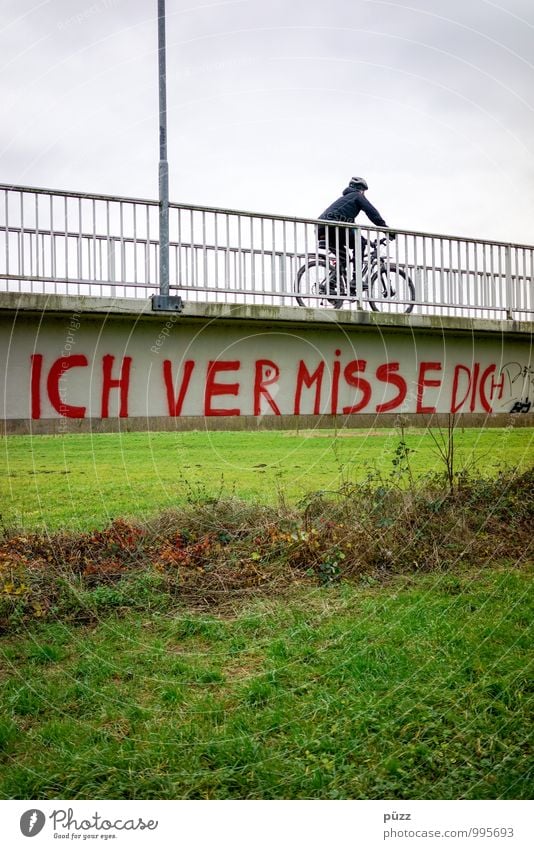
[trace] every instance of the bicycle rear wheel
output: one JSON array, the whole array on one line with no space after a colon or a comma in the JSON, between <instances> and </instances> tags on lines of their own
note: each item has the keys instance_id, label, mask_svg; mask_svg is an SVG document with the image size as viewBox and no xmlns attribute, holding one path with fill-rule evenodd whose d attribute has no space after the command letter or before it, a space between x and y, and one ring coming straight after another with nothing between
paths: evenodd
<instances>
[{"instance_id":1,"label":"bicycle rear wheel","mask_svg":"<svg viewBox=\"0 0 534 849\"><path fill-rule=\"evenodd\" d=\"M380 271L375 267L371 275L369 294L369 306L374 311L383 311L399 313L411 313L414 307L415 295L415 286L405 270L392 263L384 263L380 264Z\"/></svg>"},{"instance_id":2,"label":"bicycle rear wheel","mask_svg":"<svg viewBox=\"0 0 534 849\"><path fill-rule=\"evenodd\" d=\"M299 270L295 282L296 300L300 306L314 308L328 308L341 309L343 302L343 297L335 297L339 294L343 295L346 287L344 276L342 274L338 282L335 269L332 269L323 257L309 259Z\"/></svg>"}]
</instances>

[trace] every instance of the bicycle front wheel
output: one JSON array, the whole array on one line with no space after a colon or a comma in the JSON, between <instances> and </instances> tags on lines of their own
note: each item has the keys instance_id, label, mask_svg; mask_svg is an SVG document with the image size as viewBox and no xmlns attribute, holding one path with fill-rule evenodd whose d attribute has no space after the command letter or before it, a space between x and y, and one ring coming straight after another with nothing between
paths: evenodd
<instances>
[{"instance_id":1,"label":"bicycle front wheel","mask_svg":"<svg viewBox=\"0 0 534 849\"><path fill-rule=\"evenodd\" d=\"M369 306L374 311L383 311L399 313L411 313L414 307L415 295L415 286L405 270L392 263L384 263L380 264L380 271L375 267L371 276L369 296Z\"/></svg>"},{"instance_id":2,"label":"bicycle front wheel","mask_svg":"<svg viewBox=\"0 0 534 849\"><path fill-rule=\"evenodd\" d=\"M300 306L314 308L329 308L340 309L343 303L343 298L335 297L343 291L345 284L344 278L336 279L336 273L323 257L309 259L298 271L295 283L296 300Z\"/></svg>"}]
</instances>

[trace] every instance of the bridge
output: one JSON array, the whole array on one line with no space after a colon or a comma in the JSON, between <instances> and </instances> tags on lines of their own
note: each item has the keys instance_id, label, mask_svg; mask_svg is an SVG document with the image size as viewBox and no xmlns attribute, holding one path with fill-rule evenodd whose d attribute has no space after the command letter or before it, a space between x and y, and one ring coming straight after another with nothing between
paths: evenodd
<instances>
[{"instance_id":1,"label":"bridge","mask_svg":"<svg viewBox=\"0 0 534 849\"><path fill-rule=\"evenodd\" d=\"M171 293L184 299L183 313L154 312L154 297L159 293L158 201L0 184L0 320L4 327L0 352L4 362L2 419L7 433L128 427L293 426L296 420L311 424L390 424L399 413L422 419L452 413L501 424L520 411L523 424L530 422L534 383L532 344L534 309L534 246L398 230L384 261L414 284L409 316L402 286L387 301L370 294L357 261L354 298L342 302L327 298L304 274L296 291L298 271L309 257L319 259L315 220L172 203L169 212ZM384 235L378 227L362 226L357 229L368 246ZM352 225L340 225L337 237L340 251Z\"/></svg>"}]
</instances>

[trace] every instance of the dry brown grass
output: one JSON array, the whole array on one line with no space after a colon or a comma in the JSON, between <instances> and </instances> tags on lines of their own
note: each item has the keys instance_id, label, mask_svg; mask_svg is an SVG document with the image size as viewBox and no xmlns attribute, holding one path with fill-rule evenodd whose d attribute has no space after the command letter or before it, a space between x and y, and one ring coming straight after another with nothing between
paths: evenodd
<instances>
[{"instance_id":1,"label":"dry brown grass","mask_svg":"<svg viewBox=\"0 0 534 849\"><path fill-rule=\"evenodd\" d=\"M21 534L5 532L0 544L0 625L5 629L30 618L56 617L86 620L100 614L102 608L140 608L176 604L193 609L224 609L252 596L281 593L293 584L311 582L326 585L367 575L382 581L395 574L454 569L466 564L478 567L496 560L519 565L531 558L534 494L534 469L520 476L488 480L460 480L452 494L443 480L435 479L422 486L407 488L374 481L362 486L346 483L339 491L312 494L297 508L260 506L231 499L192 504L183 509L165 512L149 524L134 524L118 519L105 530L91 533Z\"/></svg>"}]
</instances>

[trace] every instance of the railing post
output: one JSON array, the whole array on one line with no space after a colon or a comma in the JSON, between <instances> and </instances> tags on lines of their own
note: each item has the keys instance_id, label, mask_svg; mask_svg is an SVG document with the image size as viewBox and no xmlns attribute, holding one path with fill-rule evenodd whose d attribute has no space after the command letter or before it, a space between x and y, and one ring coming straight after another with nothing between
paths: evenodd
<instances>
[{"instance_id":1,"label":"railing post","mask_svg":"<svg viewBox=\"0 0 534 849\"><path fill-rule=\"evenodd\" d=\"M287 279L286 257L282 253L279 257L279 271L280 289L280 293L285 295L287 291L286 289Z\"/></svg>"},{"instance_id":2,"label":"railing post","mask_svg":"<svg viewBox=\"0 0 534 849\"><path fill-rule=\"evenodd\" d=\"M112 238L108 235L108 279L110 283L110 292L112 297L116 297L116 257L115 252L116 240Z\"/></svg>"},{"instance_id":3,"label":"railing post","mask_svg":"<svg viewBox=\"0 0 534 849\"><path fill-rule=\"evenodd\" d=\"M355 292L357 309L362 309L362 300L363 296L362 285L362 270L363 262L361 236L361 231L359 227L355 227L355 242L354 267L356 290ZM350 279L348 282L350 288Z\"/></svg>"},{"instance_id":4,"label":"railing post","mask_svg":"<svg viewBox=\"0 0 534 849\"><path fill-rule=\"evenodd\" d=\"M512 281L512 264L511 259L512 249L512 245L508 244L505 248L505 279L506 301L506 316L508 320L513 320L514 295Z\"/></svg>"}]
</instances>

